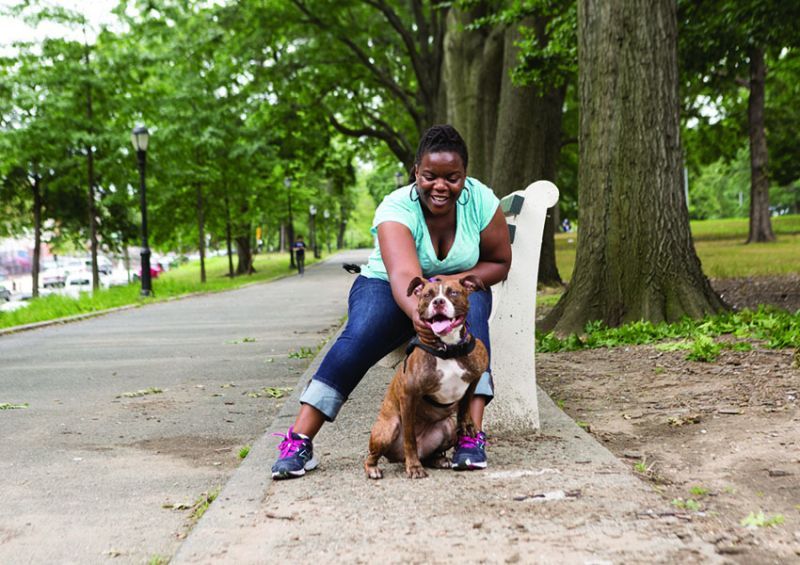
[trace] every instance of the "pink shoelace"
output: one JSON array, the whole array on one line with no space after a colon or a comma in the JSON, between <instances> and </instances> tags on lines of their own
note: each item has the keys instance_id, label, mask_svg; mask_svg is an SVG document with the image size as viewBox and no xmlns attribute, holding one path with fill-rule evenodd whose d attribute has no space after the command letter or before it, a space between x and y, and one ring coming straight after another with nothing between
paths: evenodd
<instances>
[{"instance_id":1,"label":"pink shoelace","mask_svg":"<svg viewBox=\"0 0 800 565\"><path fill-rule=\"evenodd\" d=\"M460 436L458 448L465 448L469 449L481 447L481 444L486 445L485 438L478 437L464 436Z\"/></svg>"},{"instance_id":2,"label":"pink shoelace","mask_svg":"<svg viewBox=\"0 0 800 565\"><path fill-rule=\"evenodd\" d=\"M277 446L280 451L280 458L285 458L290 456L297 452L302 446L305 440L301 439L293 439L293 427L290 427L286 434L274 433L271 435L284 438L282 442Z\"/></svg>"}]
</instances>

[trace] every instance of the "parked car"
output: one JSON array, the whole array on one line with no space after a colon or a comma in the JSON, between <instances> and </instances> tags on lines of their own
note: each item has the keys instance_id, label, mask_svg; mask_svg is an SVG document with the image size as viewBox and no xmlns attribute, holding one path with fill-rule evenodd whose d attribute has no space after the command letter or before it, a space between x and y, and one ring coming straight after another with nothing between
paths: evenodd
<instances>
[{"instance_id":1,"label":"parked car","mask_svg":"<svg viewBox=\"0 0 800 565\"><path fill-rule=\"evenodd\" d=\"M159 263L155 263L150 266L151 279L155 279L159 277L159 275L165 271L164 267ZM135 281L140 280L142 271L140 267L133 277Z\"/></svg>"},{"instance_id":2,"label":"parked car","mask_svg":"<svg viewBox=\"0 0 800 565\"><path fill-rule=\"evenodd\" d=\"M87 271L77 271L69 274L66 278L65 287L72 289L77 289L81 290L86 289L91 289L92 283L92 273Z\"/></svg>"},{"instance_id":3,"label":"parked car","mask_svg":"<svg viewBox=\"0 0 800 565\"><path fill-rule=\"evenodd\" d=\"M0 300L3 300L7 302L10 301L11 297L11 293L5 286L1 285L0 286Z\"/></svg>"},{"instance_id":4,"label":"parked car","mask_svg":"<svg viewBox=\"0 0 800 565\"><path fill-rule=\"evenodd\" d=\"M67 273L64 268L56 266L51 266L44 269L40 274L40 285L44 288L52 288L63 287L66 281Z\"/></svg>"},{"instance_id":5,"label":"parked car","mask_svg":"<svg viewBox=\"0 0 800 565\"><path fill-rule=\"evenodd\" d=\"M92 272L84 270L70 273L66 278L65 287L67 294L74 295L84 291L89 292L92 290ZM109 288L109 277L102 275L100 277L100 288Z\"/></svg>"}]
</instances>

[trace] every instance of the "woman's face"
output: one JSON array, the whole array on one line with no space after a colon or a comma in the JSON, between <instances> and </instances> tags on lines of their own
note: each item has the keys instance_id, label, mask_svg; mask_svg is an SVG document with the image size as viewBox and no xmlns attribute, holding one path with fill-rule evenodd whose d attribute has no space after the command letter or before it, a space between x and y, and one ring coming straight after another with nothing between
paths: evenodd
<instances>
[{"instance_id":1,"label":"woman's face","mask_svg":"<svg viewBox=\"0 0 800 565\"><path fill-rule=\"evenodd\" d=\"M466 173L461 157L458 153L449 151L427 153L423 155L419 164L415 166L415 173L420 201L427 210L434 215L445 215L453 210L465 183Z\"/></svg>"}]
</instances>

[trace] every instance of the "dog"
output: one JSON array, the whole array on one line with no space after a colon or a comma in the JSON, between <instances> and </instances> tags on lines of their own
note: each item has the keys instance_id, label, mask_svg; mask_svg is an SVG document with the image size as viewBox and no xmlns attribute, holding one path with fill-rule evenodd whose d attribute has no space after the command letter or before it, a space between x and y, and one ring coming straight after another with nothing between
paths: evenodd
<instances>
[{"instance_id":1,"label":"dog","mask_svg":"<svg viewBox=\"0 0 800 565\"><path fill-rule=\"evenodd\" d=\"M383 455L392 462L404 462L408 478L425 478L427 474L423 467L450 468L446 453L455 443L456 434L474 436L477 431L470 415L469 405L479 378L488 367L488 354L484 344L468 332L466 321L470 292L485 288L483 282L472 274L457 280L425 280L417 276L409 283L408 296L415 295L419 298L418 310L421 320L430 327L437 338L436 347L423 344L416 336L409 345L405 362L398 369L389 386L370 436L369 451L364 466L368 479L381 479L383 474L377 463Z\"/></svg>"}]
</instances>

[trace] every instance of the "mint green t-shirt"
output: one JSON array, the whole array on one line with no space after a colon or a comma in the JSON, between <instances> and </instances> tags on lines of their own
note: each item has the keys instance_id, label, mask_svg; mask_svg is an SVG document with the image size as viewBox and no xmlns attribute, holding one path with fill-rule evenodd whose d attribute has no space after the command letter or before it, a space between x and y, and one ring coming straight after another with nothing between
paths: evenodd
<instances>
[{"instance_id":1,"label":"mint green t-shirt","mask_svg":"<svg viewBox=\"0 0 800 565\"><path fill-rule=\"evenodd\" d=\"M367 263L361 266L361 275L370 278L378 278L388 281L388 275L382 259L377 237L377 228L382 222L391 221L400 223L408 227L415 242L416 249L423 275L427 278L437 275L443 275L462 272L474 267L479 257L480 234L489 224L499 204L499 200L492 190L476 179L468 177L465 182L465 188L460 197L462 203L466 198L466 189L469 189L469 198L465 204L456 204L456 236L452 246L444 260L439 260L434 250L423 214L422 207L419 201L410 199L410 186L400 188L387 195L377 208L371 229L375 242L375 247Z\"/></svg>"}]
</instances>

